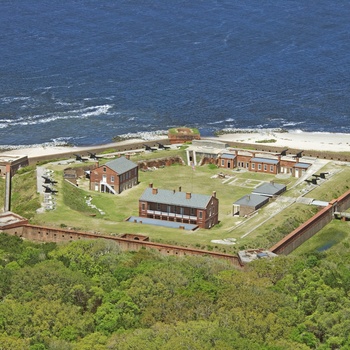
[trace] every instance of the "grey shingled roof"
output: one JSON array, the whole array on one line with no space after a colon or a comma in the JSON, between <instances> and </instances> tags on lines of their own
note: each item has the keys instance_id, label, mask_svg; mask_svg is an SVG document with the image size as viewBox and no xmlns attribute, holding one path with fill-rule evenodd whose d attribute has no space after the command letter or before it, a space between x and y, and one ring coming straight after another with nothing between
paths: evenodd
<instances>
[{"instance_id":1,"label":"grey shingled roof","mask_svg":"<svg viewBox=\"0 0 350 350\"><path fill-rule=\"evenodd\" d=\"M242 205L246 206L255 207L268 200L268 197L263 196L254 194L249 194L251 195L246 195L241 198L235 202L233 203L237 205Z\"/></svg>"},{"instance_id":2,"label":"grey shingled roof","mask_svg":"<svg viewBox=\"0 0 350 350\"><path fill-rule=\"evenodd\" d=\"M306 169L310 167L312 165L308 163L304 163L301 162L297 163L293 166L299 168L304 168Z\"/></svg>"},{"instance_id":3,"label":"grey shingled roof","mask_svg":"<svg viewBox=\"0 0 350 350\"><path fill-rule=\"evenodd\" d=\"M237 157L236 156L235 154L223 153L221 156L221 158L229 159L233 159Z\"/></svg>"},{"instance_id":4,"label":"grey shingled roof","mask_svg":"<svg viewBox=\"0 0 350 350\"><path fill-rule=\"evenodd\" d=\"M278 160L269 158L255 157L251 159L251 162L265 163L268 164L278 164L279 162Z\"/></svg>"},{"instance_id":5,"label":"grey shingled roof","mask_svg":"<svg viewBox=\"0 0 350 350\"><path fill-rule=\"evenodd\" d=\"M137 165L124 157L120 157L120 158L115 159L106 163L105 166L107 166L111 169L118 173L118 174L122 174L136 167L137 167Z\"/></svg>"},{"instance_id":6,"label":"grey shingled roof","mask_svg":"<svg viewBox=\"0 0 350 350\"><path fill-rule=\"evenodd\" d=\"M286 188L286 185L273 182L274 183L264 183L256 188L252 193L257 194L275 195L276 194L280 192L282 190Z\"/></svg>"},{"instance_id":7,"label":"grey shingled roof","mask_svg":"<svg viewBox=\"0 0 350 350\"><path fill-rule=\"evenodd\" d=\"M157 194L152 194L152 188L148 186L140 198L141 201L153 202L163 204L180 206L205 209L212 197L212 196L191 193L191 198L186 199L186 192L182 192L162 189L157 189Z\"/></svg>"}]
</instances>

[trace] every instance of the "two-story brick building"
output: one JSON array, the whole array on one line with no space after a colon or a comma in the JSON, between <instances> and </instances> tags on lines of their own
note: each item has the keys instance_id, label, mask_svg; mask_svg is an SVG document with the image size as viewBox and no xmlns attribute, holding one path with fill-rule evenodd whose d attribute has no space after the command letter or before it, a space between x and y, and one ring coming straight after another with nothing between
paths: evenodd
<instances>
[{"instance_id":1,"label":"two-story brick building","mask_svg":"<svg viewBox=\"0 0 350 350\"><path fill-rule=\"evenodd\" d=\"M139 216L144 217L162 220L178 222L198 225L201 228L210 228L218 223L218 207L219 203L215 192L211 195L193 194L193 193L171 190L160 189L154 188L151 183L139 199Z\"/></svg>"},{"instance_id":2,"label":"two-story brick building","mask_svg":"<svg viewBox=\"0 0 350 350\"><path fill-rule=\"evenodd\" d=\"M125 190L134 186L138 184L138 165L134 163L125 157L121 157L108 162L101 166L96 167L90 174L90 190L115 194L118 194Z\"/></svg>"}]
</instances>

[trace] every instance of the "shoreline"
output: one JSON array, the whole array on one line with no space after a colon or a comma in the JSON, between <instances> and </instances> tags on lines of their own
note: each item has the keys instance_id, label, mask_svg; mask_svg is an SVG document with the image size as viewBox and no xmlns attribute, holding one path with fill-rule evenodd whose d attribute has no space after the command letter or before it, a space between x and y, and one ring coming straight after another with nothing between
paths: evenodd
<instances>
[{"instance_id":1,"label":"shoreline","mask_svg":"<svg viewBox=\"0 0 350 350\"><path fill-rule=\"evenodd\" d=\"M260 130L262 131L246 132L247 133L242 132L222 134L212 139L219 140L223 142L232 142L258 145L276 146L274 147L290 148L303 150L324 151L339 153L340 152L350 152L350 134L346 133L316 132L306 132L300 131L282 132L271 130Z\"/></svg>"},{"instance_id":2,"label":"shoreline","mask_svg":"<svg viewBox=\"0 0 350 350\"><path fill-rule=\"evenodd\" d=\"M233 142L245 144L252 144L267 145L285 148L290 148L303 150L324 151L340 153L343 152L350 152L350 134L344 133L318 132L307 132L299 131L281 132L273 130L251 130L237 129L237 132L234 131L211 137L203 137L203 139L214 140L224 142ZM96 150L101 149L111 148L125 144L129 144L137 142L150 142L150 138L135 137L135 138L98 145L82 146L70 146L38 145L18 147L11 150L1 150L0 144L0 154L15 155L26 155L30 158L53 155L57 155L70 152L86 152L92 149ZM155 135L154 140L167 139L167 136Z\"/></svg>"}]
</instances>

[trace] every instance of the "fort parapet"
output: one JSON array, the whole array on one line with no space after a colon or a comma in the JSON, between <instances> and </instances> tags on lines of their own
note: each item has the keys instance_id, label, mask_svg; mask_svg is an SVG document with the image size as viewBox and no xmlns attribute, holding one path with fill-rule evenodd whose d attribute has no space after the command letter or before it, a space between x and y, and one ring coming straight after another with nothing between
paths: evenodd
<instances>
[{"instance_id":1,"label":"fort parapet","mask_svg":"<svg viewBox=\"0 0 350 350\"><path fill-rule=\"evenodd\" d=\"M137 251L141 249L153 249L164 255L183 256L189 255L204 256L222 259L231 262L234 266L241 267L242 264L238 256L222 253L177 246L164 244L148 241L143 235L141 240L138 235L124 235L124 237L89 233L70 230L19 223L16 227L3 227L2 231L8 234L13 235L36 242L63 242L87 239L103 239L112 240L118 244L122 251Z\"/></svg>"}]
</instances>

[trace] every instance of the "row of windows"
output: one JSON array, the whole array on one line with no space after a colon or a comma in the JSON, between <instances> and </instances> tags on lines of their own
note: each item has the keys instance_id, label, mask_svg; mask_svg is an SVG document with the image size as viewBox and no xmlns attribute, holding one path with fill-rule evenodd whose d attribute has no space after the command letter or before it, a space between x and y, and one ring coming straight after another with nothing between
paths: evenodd
<instances>
[{"instance_id":1,"label":"row of windows","mask_svg":"<svg viewBox=\"0 0 350 350\"><path fill-rule=\"evenodd\" d=\"M238 167L240 167L245 168L243 167L249 168L249 162L238 162ZM274 172L274 166L272 165L270 165L270 172ZM225 166L225 161L223 158L221 161L221 165L224 166ZM251 169L255 169L255 163L251 163ZM262 164L258 164L258 170L261 170L262 168ZM264 166L264 171L267 171L268 167L265 163ZM228 167L230 167L230 162L228 162Z\"/></svg>"},{"instance_id":2,"label":"row of windows","mask_svg":"<svg viewBox=\"0 0 350 350\"><path fill-rule=\"evenodd\" d=\"M170 213L177 213L181 215L185 214L184 213L184 209L183 207L179 207L167 205L167 212ZM197 209L195 208L190 208L190 215L195 216L197 213ZM141 207L142 211L145 211L146 209L146 203L141 203ZM161 211L162 205L159 203L157 203L157 210L160 211ZM200 220L201 219L203 215L203 213L202 211L198 211Z\"/></svg>"},{"instance_id":3,"label":"row of windows","mask_svg":"<svg viewBox=\"0 0 350 350\"><path fill-rule=\"evenodd\" d=\"M124 174L121 174L120 177L120 181L122 182L126 180L130 180L128 179L131 178L130 173L128 172ZM113 183L115 182L115 177L116 176L112 175L110 177L110 182ZM106 180L106 175L103 175L103 178L105 182Z\"/></svg>"},{"instance_id":4,"label":"row of windows","mask_svg":"<svg viewBox=\"0 0 350 350\"><path fill-rule=\"evenodd\" d=\"M272 165L270 165L270 172L274 172L274 166ZM267 171L268 167L265 163L263 166L264 171ZM258 170L261 170L262 168L262 164L258 164ZM255 163L252 163L251 166L252 169L255 169Z\"/></svg>"},{"instance_id":5,"label":"row of windows","mask_svg":"<svg viewBox=\"0 0 350 350\"><path fill-rule=\"evenodd\" d=\"M249 162L246 163L242 162L238 162L238 167L240 167L245 168L243 167L249 168Z\"/></svg>"}]
</instances>

